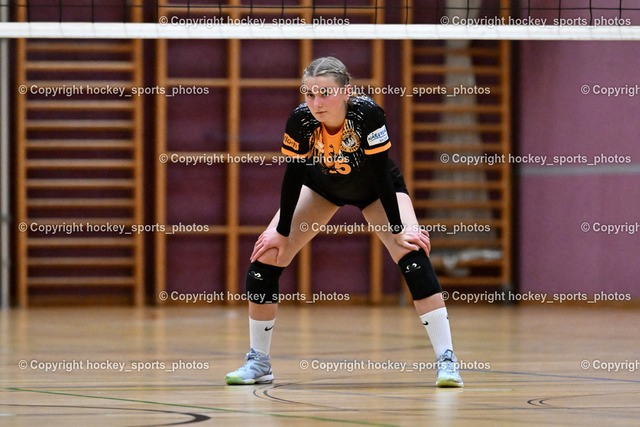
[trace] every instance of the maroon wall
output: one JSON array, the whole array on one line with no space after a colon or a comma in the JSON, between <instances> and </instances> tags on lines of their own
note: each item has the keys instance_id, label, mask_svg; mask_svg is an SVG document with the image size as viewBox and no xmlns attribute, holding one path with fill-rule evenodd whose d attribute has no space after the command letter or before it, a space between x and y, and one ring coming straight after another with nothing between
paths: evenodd
<instances>
[{"instance_id":1,"label":"maroon wall","mask_svg":"<svg viewBox=\"0 0 640 427\"><path fill-rule=\"evenodd\" d=\"M583 292L590 295L605 292L631 293L636 297L640 297L640 264L637 260L640 246L640 226L634 227L640 220L640 81L637 71L640 67L640 44L629 42L524 42L520 44L519 118L519 154L583 156L593 165L595 156L601 155L625 157L622 163L592 166L577 164L559 166L517 165L519 176L519 219L520 283L522 291L549 292ZM593 231L602 227L598 224L634 226L632 236L629 231L616 234ZM628 92L617 97L593 93L603 91L602 87L618 88Z\"/></svg>"}]
</instances>

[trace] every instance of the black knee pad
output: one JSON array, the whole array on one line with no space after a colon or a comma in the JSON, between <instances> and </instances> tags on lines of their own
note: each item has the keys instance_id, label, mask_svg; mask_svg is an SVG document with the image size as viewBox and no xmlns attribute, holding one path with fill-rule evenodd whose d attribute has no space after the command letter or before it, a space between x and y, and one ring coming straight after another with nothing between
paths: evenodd
<instances>
[{"instance_id":1,"label":"black knee pad","mask_svg":"<svg viewBox=\"0 0 640 427\"><path fill-rule=\"evenodd\" d=\"M279 282L279 278L285 267L279 267L262 263L258 261L254 261L249 267L246 279L246 292L248 300L257 304L274 303L278 303Z\"/></svg>"},{"instance_id":2,"label":"black knee pad","mask_svg":"<svg viewBox=\"0 0 640 427\"><path fill-rule=\"evenodd\" d=\"M414 301L426 298L442 291L441 287L428 257L422 248L418 251L412 251L401 258L398 264L406 281L411 294Z\"/></svg>"}]
</instances>

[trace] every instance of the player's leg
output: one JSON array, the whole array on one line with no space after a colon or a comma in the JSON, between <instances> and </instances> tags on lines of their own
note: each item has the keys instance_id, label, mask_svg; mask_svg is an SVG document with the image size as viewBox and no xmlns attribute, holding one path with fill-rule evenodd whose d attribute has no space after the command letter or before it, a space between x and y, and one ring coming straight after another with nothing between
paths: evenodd
<instances>
[{"instance_id":1,"label":"player's leg","mask_svg":"<svg viewBox=\"0 0 640 427\"><path fill-rule=\"evenodd\" d=\"M377 200L363 210L363 215L370 224L381 226L378 235L394 260L399 266L411 293L416 311L426 329L437 357L439 367L437 385L443 387L461 387L463 383L458 373L456 360L454 355L448 316L444 301L441 294L442 290L428 256L422 249L418 251L411 251L397 244L392 233L384 226L388 224L388 220L381 202ZM407 194L398 192L397 196L400 213L403 224L409 229L415 229L419 226L411 200Z\"/></svg>"},{"instance_id":2,"label":"player's leg","mask_svg":"<svg viewBox=\"0 0 640 427\"><path fill-rule=\"evenodd\" d=\"M260 324L253 326L251 335L252 347L265 353L269 354L271 332L277 311L277 295L279 290L278 281L280 275L284 268L289 265L298 252L317 234L318 228L313 224L326 224L339 208L307 187L303 185L300 198L293 215L290 234L285 252L280 254L279 264L276 264L276 249L270 249L249 267L247 278L247 291L259 296L250 298L249 307L249 317ZM279 213L278 211L267 228L276 227L279 220ZM264 330L268 330L269 334L264 334Z\"/></svg>"},{"instance_id":3,"label":"player's leg","mask_svg":"<svg viewBox=\"0 0 640 427\"><path fill-rule=\"evenodd\" d=\"M303 185L298 203L294 212L287 246L279 257L279 264L276 264L276 249L271 249L267 251L256 261L249 266L246 280L247 294L249 299L250 351L247 355L247 363L241 368L228 374L224 380L229 384L244 384L267 383L274 381L269 357L272 334L278 307L279 278L285 267L289 265L295 256L317 233L318 228L314 225L326 224L338 209L336 205L328 201L307 187ZM272 220L268 228L276 227L279 220L279 211Z\"/></svg>"}]
</instances>

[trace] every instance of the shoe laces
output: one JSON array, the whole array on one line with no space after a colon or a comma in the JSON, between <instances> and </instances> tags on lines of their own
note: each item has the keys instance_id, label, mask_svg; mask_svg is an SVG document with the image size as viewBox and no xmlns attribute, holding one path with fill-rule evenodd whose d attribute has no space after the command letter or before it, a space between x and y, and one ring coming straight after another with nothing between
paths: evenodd
<instances>
[{"instance_id":1,"label":"shoe laces","mask_svg":"<svg viewBox=\"0 0 640 427\"><path fill-rule=\"evenodd\" d=\"M437 361L440 369L453 370L454 368L455 358L453 354L452 350L447 350L441 355L440 356Z\"/></svg>"},{"instance_id":2,"label":"shoe laces","mask_svg":"<svg viewBox=\"0 0 640 427\"><path fill-rule=\"evenodd\" d=\"M264 358L263 354L259 353L254 350L253 350L246 354L246 360L249 361L253 360L260 361Z\"/></svg>"}]
</instances>

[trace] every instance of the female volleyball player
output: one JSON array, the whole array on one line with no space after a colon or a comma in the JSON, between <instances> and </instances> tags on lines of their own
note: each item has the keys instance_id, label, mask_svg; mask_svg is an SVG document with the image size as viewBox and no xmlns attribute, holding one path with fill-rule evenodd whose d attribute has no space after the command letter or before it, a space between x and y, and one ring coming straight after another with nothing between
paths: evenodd
<instances>
[{"instance_id":1,"label":"female volleyball player","mask_svg":"<svg viewBox=\"0 0 640 427\"><path fill-rule=\"evenodd\" d=\"M414 301L414 306L428 334L437 357L437 387L463 387L453 350L447 311L441 293L441 288L428 257L430 246L429 233L420 229L401 172L388 157L387 151L391 145L387 132L384 112L370 97L352 95L349 74L344 64L336 58L325 57L314 60L304 71L302 80L305 102L296 108L288 119L281 151L292 158L287 165L282 185L280 209L255 244L246 280L247 296L249 300L250 349L243 367L226 375L226 384L245 384L268 383L273 381L269 352L278 304L279 277L302 247L316 235L318 227L305 227L312 224L326 224L341 205L355 205L361 209L366 220L381 231L377 233L404 276Z\"/></svg>"}]
</instances>

